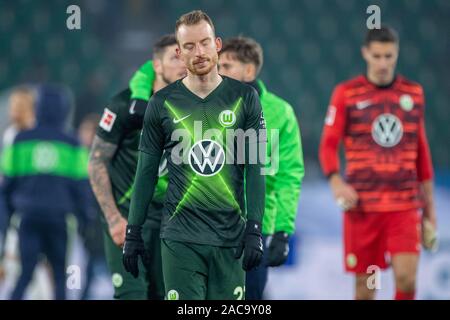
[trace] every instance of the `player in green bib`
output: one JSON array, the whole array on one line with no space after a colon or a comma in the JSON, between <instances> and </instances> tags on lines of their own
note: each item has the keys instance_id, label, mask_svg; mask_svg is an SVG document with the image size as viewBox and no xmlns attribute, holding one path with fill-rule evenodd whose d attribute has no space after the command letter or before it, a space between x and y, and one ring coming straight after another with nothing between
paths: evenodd
<instances>
[{"instance_id":1,"label":"player in green bib","mask_svg":"<svg viewBox=\"0 0 450 320\"><path fill-rule=\"evenodd\" d=\"M289 250L289 237L295 232L295 221L297 213L297 208L304 172L303 154L299 126L293 109L289 103L267 90L263 82L257 78L263 64L263 52L261 47L255 40L245 37L236 37L225 40L219 58L219 70L220 74L245 82L254 87L259 93L266 122L268 141L268 155L270 159L268 167L272 168L266 178L266 201L262 228L264 244L269 243L263 259L263 266L247 273L246 298L250 300L262 300L264 289L267 280L267 266L275 267L284 264L287 258Z\"/></svg>"},{"instance_id":2,"label":"player in green bib","mask_svg":"<svg viewBox=\"0 0 450 320\"><path fill-rule=\"evenodd\" d=\"M221 44L220 38L216 38L212 21L206 14L200 11L193 11L182 16L176 23L177 52L187 68L187 77L177 81L152 96L144 118L144 125L139 148L140 152L124 247L124 267L135 276L139 276L139 256L146 257L142 235L149 205L157 179L158 168L163 151L166 155L169 181L164 205L161 232L161 249L166 298L170 300L213 299L243 299L245 295L245 271L258 267L262 256L261 222L264 210L265 183L263 165L266 149L265 124L257 92L250 86L218 74L217 62Z\"/></svg>"},{"instance_id":3,"label":"player in green bib","mask_svg":"<svg viewBox=\"0 0 450 320\"><path fill-rule=\"evenodd\" d=\"M112 275L112 281L114 288L114 299L162 299L164 295L159 238L160 218L165 191L167 187L167 179L164 160L161 163L160 177L157 184L156 191L149 206L148 211L155 213L147 217L144 226L144 236L147 245L146 266L147 271L138 278L133 277L123 269L122 258L122 248L125 236L125 231L137 164L139 139L146 107L150 96L172 82L184 76L186 72L183 64L177 57L175 52L176 42L174 35L163 36L153 47L153 61L148 61L135 73L130 82L130 87L113 97L105 109L99 124L92 148L89 164L89 173L91 184L104 216L104 244L107 263ZM155 247L147 247L151 243Z\"/></svg>"}]
</instances>

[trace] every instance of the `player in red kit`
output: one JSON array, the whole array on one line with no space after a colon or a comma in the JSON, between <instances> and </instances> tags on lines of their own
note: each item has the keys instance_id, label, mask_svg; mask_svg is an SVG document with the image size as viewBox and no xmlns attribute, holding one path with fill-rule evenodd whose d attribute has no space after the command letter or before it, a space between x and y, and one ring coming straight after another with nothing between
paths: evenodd
<instances>
[{"instance_id":1,"label":"player in red kit","mask_svg":"<svg viewBox=\"0 0 450 320\"><path fill-rule=\"evenodd\" d=\"M323 171L327 177L338 205L344 210L344 231L345 265L346 270L355 274L356 282L356 299L375 299L375 288L369 284L375 266L381 269L393 266L396 289L396 299L415 299L416 277L421 241L427 249L435 245L436 218L432 186L433 170L424 125L424 95L422 87L395 72L399 49L398 33L388 27L368 31L362 51L363 57L367 64L367 73L337 85L333 93L325 121L320 148L320 160ZM345 149L346 173L343 179L339 173L338 148L341 140ZM427 237L422 237L422 223L427 226Z\"/></svg>"}]
</instances>

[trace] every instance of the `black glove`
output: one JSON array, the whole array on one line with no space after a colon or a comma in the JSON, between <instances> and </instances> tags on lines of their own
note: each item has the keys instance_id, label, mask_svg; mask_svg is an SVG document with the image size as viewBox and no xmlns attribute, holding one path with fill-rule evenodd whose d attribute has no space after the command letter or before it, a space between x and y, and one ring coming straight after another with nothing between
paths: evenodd
<instances>
[{"instance_id":1,"label":"black glove","mask_svg":"<svg viewBox=\"0 0 450 320\"><path fill-rule=\"evenodd\" d=\"M237 249L235 254L235 258L238 259L242 256L242 253L244 253L243 263L242 265L244 270L248 271L258 266L262 260L263 252L263 247L261 231L261 224L255 221L249 220L246 224L245 232L240 244Z\"/></svg>"},{"instance_id":2,"label":"black glove","mask_svg":"<svg viewBox=\"0 0 450 320\"><path fill-rule=\"evenodd\" d=\"M272 237L271 241L268 248L268 253L266 265L273 267L279 266L285 263L287 259L289 251L289 236L286 232L280 231L275 233Z\"/></svg>"},{"instance_id":3,"label":"black glove","mask_svg":"<svg viewBox=\"0 0 450 320\"><path fill-rule=\"evenodd\" d=\"M134 225L127 225L126 232L125 242L123 248L123 264L126 271L130 273L136 278L139 276L138 259L140 255L144 261L145 259L145 252L144 243L142 239L141 234L142 227Z\"/></svg>"}]
</instances>

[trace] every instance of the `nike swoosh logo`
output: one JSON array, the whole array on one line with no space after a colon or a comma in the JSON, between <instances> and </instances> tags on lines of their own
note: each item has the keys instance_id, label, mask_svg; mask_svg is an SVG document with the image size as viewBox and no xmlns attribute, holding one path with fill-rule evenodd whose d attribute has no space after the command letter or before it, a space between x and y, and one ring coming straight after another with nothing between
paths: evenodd
<instances>
[{"instance_id":1,"label":"nike swoosh logo","mask_svg":"<svg viewBox=\"0 0 450 320\"><path fill-rule=\"evenodd\" d=\"M361 101L356 103L356 105L357 109L361 110L366 108L372 105L372 102L369 100L364 100L366 101Z\"/></svg>"},{"instance_id":2,"label":"nike swoosh logo","mask_svg":"<svg viewBox=\"0 0 450 320\"><path fill-rule=\"evenodd\" d=\"M192 114L190 114L184 117L179 119L175 119L174 117L173 122L175 124L176 124L184 120L190 116Z\"/></svg>"},{"instance_id":3,"label":"nike swoosh logo","mask_svg":"<svg viewBox=\"0 0 450 320\"><path fill-rule=\"evenodd\" d=\"M131 105L129 111L129 112L131 115L135 114L135 108L136 100L134 100Z\"/></svg>"}]
</instances>

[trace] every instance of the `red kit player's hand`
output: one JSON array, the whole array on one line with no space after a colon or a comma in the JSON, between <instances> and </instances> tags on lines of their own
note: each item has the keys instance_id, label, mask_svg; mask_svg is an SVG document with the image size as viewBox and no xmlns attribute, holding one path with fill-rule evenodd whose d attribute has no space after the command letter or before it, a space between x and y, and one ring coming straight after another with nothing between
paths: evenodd
<instances>
[{"instance_id":1,"label":"red kit player's hand","mask_svg":"<svg viewBox=\"0 0 450 320\"><path fill-rule=\"evenodd\" d=\"M354 188L350 185L345 182L338 174L333 174L330 178L330 185L332 189L335 199L340 208L345 211L353 208L357 205L358 201L358 195Z\"/></svg>"}]
</instances>

